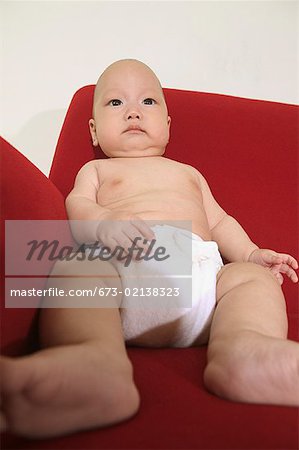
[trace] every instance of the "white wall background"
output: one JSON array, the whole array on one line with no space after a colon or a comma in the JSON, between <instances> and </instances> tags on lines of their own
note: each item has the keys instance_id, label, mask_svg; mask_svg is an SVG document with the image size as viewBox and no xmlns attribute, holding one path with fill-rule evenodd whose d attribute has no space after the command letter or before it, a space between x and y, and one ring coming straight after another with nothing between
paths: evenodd
<instances>
[{"instance_id":1,"label":"white wall background","mask_svg":"<svg viewBox=\"0 0 299 450\"><path fill-rule=\"evenodd\" d=\"M83 85L94 83L105 67L115 60L129 57L139 59L151 66L160 79L163 86L218 93L290 103L298 103L298 2L284 1L57 1L1 1L2 18L1 29L3 33L1 83L1 134L43 171L48 174L59 132L67 108L74 92Z\"/></svg>"}]
</instances>

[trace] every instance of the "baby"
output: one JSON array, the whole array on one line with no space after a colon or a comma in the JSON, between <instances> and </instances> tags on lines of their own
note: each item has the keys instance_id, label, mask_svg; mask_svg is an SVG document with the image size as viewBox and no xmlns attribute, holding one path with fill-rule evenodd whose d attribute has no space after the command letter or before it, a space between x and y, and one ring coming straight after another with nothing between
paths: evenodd
<instances>
[{"instance_id":1,"label":"baby","mask_svg":"<svg viewBox=\"0 0 299 450\"><path fill-rule=\"evenodd\" d=\"M89 122L93 146L99 145L109 159L89 161L78 173L74 187L66 201L68 216L78 224L72 228L77 241L91 244L97 241L113 250L123 248L128 254L134 242L146 253L151 242L166 249L165 260L135 261L127 269L122 261L88 260L80 264L74 261L56 263L53 273L63 275L64 287L101 286L111 293L105 308L61 308L41 310L40 326L41 352L19 359L2 358L4 402L2 408L2 427L27 436L52 436L83 429L116 423L135 414L139 405L139 394L134 383L132 366L128 358L125 345L162 346L187 346L208 343L208 361L204 376L205 386L212 392L227 399L245 402L299 406L299 343L287 340L287 320L284 298L281 289L284 274L294 282L299 281L295 272L299 265L292 256L258 248L235 219L227 214L215 200L204 177L193 167L163 157L168 141L171 120L159 81L149 67L136 60L121 60L109 66L99 78L94 94L93 117ZM121 293L131 277L131 285L148 272L154 279L166 261L168 250L187 263L190 258L192 275L192 308L181 305L176 307L139 309L127 304ZM174 290L179 278L166 276L162 279ZM67 275L84 273L90 277L68 279ZM219 253L231 263L223 266ZM163 282L159 292L163 301ZM191 254L186 251L189 242Z\"/></svg>"}]
</instances>

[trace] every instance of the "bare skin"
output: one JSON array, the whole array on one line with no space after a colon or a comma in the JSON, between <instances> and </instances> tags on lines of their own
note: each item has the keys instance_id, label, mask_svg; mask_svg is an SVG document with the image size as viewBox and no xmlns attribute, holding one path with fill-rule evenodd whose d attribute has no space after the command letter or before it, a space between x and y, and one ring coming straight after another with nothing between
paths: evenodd
<instances>
[{"instance_id":1,"label":"bare skin","mask_svg":"<svg viewBox=\"0 0 299 450\"><path fill-rule=\"evenodd\" d=\"M231 400L247 402L299 406L299 344L287 340L287 319L281 286L284 274L294 282L299 281L295 272L299 265L292 256L257 247L234 218L228 215L215 200L204 177L194 168L162 157L169 138L170 119L159 82L151 70L138 61L118 61L108 68L98 81L94 102L94 115L89 124L94 146L99 145L110 159L89 162L79 171L73 190L67 199L66 205L70 219L90 221L88 226L74 228L73 232L79 242L93 242L99 239L112 248L117 245L128 248L137 235L151 240L154 236L149 224L151 220L168 223L175 220L192 222L192 231L206 241L215 240L223 256L233 263L226 266L218 273L217 290L217 305L209 338L208 361L204 377L207 388L216 394ZM138 409L139 399L123 340L118 306L108 309L69 309L42 310L41 325L41 342L45 349L33 355L19 359L1 358L4 375L1 390L3 397L2 426L21 434L37 437L67 433L94 426L103 426L131 417ZM109 263L99 271L98 265L88 263L88 267L80 265L59 265L54 269L61 274L94 274L95 279L86 279L87 285L115 286L121 284L118 274ZM82 282L73 278L71 282L82 288ZM25 376L20 380L17 375L21 369ZM59 421L58 417L67 417L66 422ZM64 280L66 289L70 281ZM82 412L82 400L86 408ZM124 410L120 404L128 405Z\"/></svg>"},{"instance_id":2,"label":"bare skin","mask_svg":"<svg viewBox=\"0 0 299 450\"><path fill-rule=\"evenodd\" d=\"M0 417L1 431L5 430L25 436L38 438L55 436L81 430L108 425L128 419L137 412L139 404L139 395L133 379L132 365L127 356L122 334L120 316L117 308L95 308L90 309L86 308L59 308L41 309L40 324L40 343L42 348L39 352L20 358L0 357L2 411ZM68 289L116 286L120 289L120 280L114 268L108 263L102 263L97 261L97 265L90 263L82 264L78 262L55 264L52 275L62 275L67 278L58 280L49 277L49 286ZM74 278L75 273L81 274L78 279ZM81 277L88 274L86 280Z\"/></svg>"}]
</instances>

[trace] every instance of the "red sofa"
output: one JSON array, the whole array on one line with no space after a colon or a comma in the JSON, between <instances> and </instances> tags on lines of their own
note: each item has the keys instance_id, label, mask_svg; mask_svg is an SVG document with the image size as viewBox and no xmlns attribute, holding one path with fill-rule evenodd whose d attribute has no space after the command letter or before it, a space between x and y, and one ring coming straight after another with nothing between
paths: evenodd
<instances>
[{"instance_id":1,"label":"red sofa","mask_svg":"<svg viewBox=\"0 0 299 450\"><path fill-rule=\"evenodd\" d=\"M199 169L208 180L216 197L222 206L239 220L258 245L290 253L298 258L297 190L298 186L298 106L211 94L165 89L165 94L172 119L171 139L166 156L192 165ZM37 441L22 438L6 433L2 435L2 448L13 449L257 449L298 449L298 408L294 408L233 403L213 396L204 389L202 378L206 355L206 347L183 349L153 349L129 348L128 352L135 369L135 380L142 397L140 410L136 416L127 422L109 428L77 433L69 436ZM104 156L100 150L92 147L88 129L94 86L86 86L75 94L64 122L51 169L49 180L23 156L2 140L2 207L1 250L3 250L3 219L65 219L64 198L72 187L75 175L80 167L88 160ZM4 251L1 255L1 349L3 354L16 356L37 349L36 323L38 311L30 309L4 309ZM298 288L287 280L283 286L287 303L289 323L289 338L298 341Z\"/></svg>"}]
</instances>

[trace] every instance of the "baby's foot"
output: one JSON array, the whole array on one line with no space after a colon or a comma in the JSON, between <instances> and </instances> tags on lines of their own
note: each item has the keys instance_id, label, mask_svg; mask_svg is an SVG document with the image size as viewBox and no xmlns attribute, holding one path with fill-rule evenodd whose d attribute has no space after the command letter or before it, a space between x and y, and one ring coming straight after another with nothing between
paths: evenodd
<instances>
[{"instance_id":1,"label":"baby's foot","mask_svg":"<svg viewBox=\"0 0 299 450\"><path fill-rule=\"evenodd\" d=\"M49 437L95 427L103 426L118 422L130 417L137 411L139 402L138 393L132 379L132 370L129 360L125 361L104 351L98 346L87 344L73 345L56 347L38 352L32 355L16 359L4 357L0 357L1 385L1 412L0 421L2 429L6 429L11 432L31 437Z\"/></svg>"},{"instance_id":2,"label":"baby's foot","mask_svg":"<svg viewBox=\"0 0 299 450\"><path fill-rule=\"evenodd\" d=\"M291 406L299 406L299 343L293 341L269 337L258 333L247 331L239 335L228 343L227 350L223 352L222 363L210 364L207 368L205 375L206 384L209 389L220 396L236 401L265 404L273 404Z\"/></svg>"},{"instance_id":3,"label":"baby's foot","mask_svg":"<svg viewBox=\"0 0 299 450\"><path fill-rule=\"evenodd\" d=\"M294 341L263 336L258 336L255 349L259 349L252 352L253 358L251 365L249 358L247 361L247 372L250 382L250 378L255 384L256 392L256 400L263 399L267 403L299 407L299 343Z\"/></svg>"}]
</instances>

